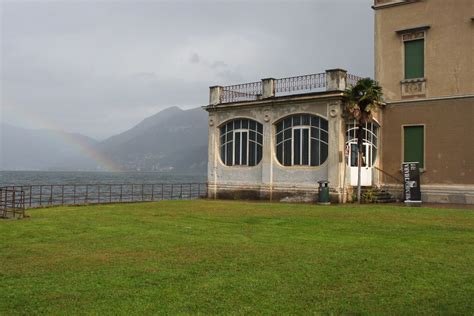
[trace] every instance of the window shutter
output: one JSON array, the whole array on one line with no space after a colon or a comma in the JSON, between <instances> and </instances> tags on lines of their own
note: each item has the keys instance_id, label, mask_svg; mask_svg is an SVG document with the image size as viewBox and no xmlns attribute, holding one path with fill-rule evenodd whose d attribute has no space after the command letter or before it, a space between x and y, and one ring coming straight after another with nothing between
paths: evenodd
<instances>
[{"instance_id":1,"label":"window shutter","mask_svg":"<svg viewBox=\"0 0 474 316\"><path fill-rule=\"evenodd\" d=\"M405 126L404 129L404 162L420 162L420 168L424 168L424 126Z\"/></svg>"},{"instance_id":2,"label":"window shutter","mask_svg":"<svg viewBox=\"0 0 474 316\"><path fill-rule=\"evenodd\" d=\"M420 39L418 40L407 41L403 44L405 44L405 79L422 78L424 77L424 39Z\"/></svg>"}]
</instances>

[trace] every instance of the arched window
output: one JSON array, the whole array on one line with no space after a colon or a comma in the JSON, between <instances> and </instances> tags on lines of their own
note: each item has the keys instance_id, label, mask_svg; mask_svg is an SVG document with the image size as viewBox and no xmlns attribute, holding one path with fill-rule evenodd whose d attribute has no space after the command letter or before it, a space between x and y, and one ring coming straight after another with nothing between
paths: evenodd
<instances>
[{"instance_id":1,"label":"arched window","mask_svg":"<svg viewBox=\"0 0 474 316\"><path fill-rule=\"evenodd\" d=\"M255 166L261 161L262 157L263 129L263 125L251 119L235 119L220 127L220 153L223 163L228 166L240 165L243 166Z\"/></svg>"},{"instance_id":2,"label":"arched window","mask_svg":"<svg viewBox=\"0 0 474 316\"><path fill-rule=\"evenodd\" d=\"M363 155L362 164L363 166L372 167L376 160L377 154L378 127L376 123L370 122L366 123L363 129ZM346 145L350 147L350 155L349 165L354 167L357 166L357 158L358 154L357 143L357 132L358 128L355 122L346 124ZM365 156L367 156L367 160Z\"/></svg>"},{"instance_id":3,"label":"arched window","mask_svg":"<svg viewBox=\"0 0 474 316\"><path fill-rule=\"evenodd\" d=\"M318 166L326 161L328 154L328 121L318 116L307 114L299 114L286 117L276 123L276 155L279 162L285 166Z\"/></svg>"}]
</instances>

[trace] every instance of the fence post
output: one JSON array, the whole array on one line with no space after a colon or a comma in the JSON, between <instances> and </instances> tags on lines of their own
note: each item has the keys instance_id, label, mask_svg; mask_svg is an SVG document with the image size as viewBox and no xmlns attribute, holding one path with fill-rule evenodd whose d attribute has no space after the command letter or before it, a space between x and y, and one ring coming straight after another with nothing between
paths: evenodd
<instances>
[{"instance_id":1,"label":"fence post","mask_svg":"<svg viewBox=\"0 0 474 316\"><path fill-rule=\"evenodd\" d=\"M40 206L42 206L42 185L40 185Z\"/></svg>"},{"instance_id":2,"label":"fence post","mask_svg":"<svg viewBox=\"0 0 474 316\"><path fill-rule=\"evenodd\" d=\"M85 200L85 204L88 204L88 185L86 185Z\"/></svg>"},{"instance_id":3,"label":"fence post","mask_svg":"<svg viewBox=\"0 0 474 316\"><path fill-rule=\"evenodd\" d=\"M16 197L16 193L15 189L13 189L12 200L12 209L13 217L15 217L16 213L16 202L15 204Z\"/></svg>"},{"instance_id":4,"label":"fence post","mask_svg":"<svg viewBox=\"0 0 474 316\"><path fill-rule=\"evenodd\" d=\"M109 184L109 203L113 202L112 201L112 184Z\"/></svg>"},{"instance_id":5,"label":"fence post","mask_svg":"<svg viewBox=\"0 0 474 316\"><path fill-rule=\"evenodd\" d=\"M32 187L30 184L30 188L29 201L29 206L31 209L32 203Z\"/></svg>"},{"instance_id":6,"label":"fence post","mask_svg":"<svg viewBox=\"0 0 474 316\"><path fill-rule=\"evenodd\" d=\"M144 199L144 184L142 184L141 187L141 192L142 190L141 195L141 200L143 203Z\"/></svg>"},{"instance_id":7,"label":"fence post","mask_svg":"<svg viewBox=\"0 0 474 316\"><path fill-rule=\"evenodd\" d=\"M97 203L100 204L100 185L97 185L98 192L97 196L98 200Z\"/></svg>"},{"instance_id":8,"label":"fence post","mask_svg":"<svg viewBox=\"0 0 474 316\"><path fill-rule=\"evenodd\" d=\"M132 183L131 188L131 200L133 203L134 197L134 186Z\"/></svg>"},{"instance_id":9,"label":"fence post","mask_svg":"<svg viewBox=\"0 0 474 316\"><path fill-rule=\"evenodd\" d=\"M76 186L74 183L73 188L73 203L75 206L76 202Z\"/></svg>"},{"instance_id":10,"label":"fence post","mask_svg":"<svg viewBox=\"0 0 474 316\"><path fill-rule=\"evenodd\" d=\"M162 182L161 187L161 200L164 200L164 185Z\"/></svg>"},{"instance_id":11,"label":"fence post","mask_svg":"<svg viewBox=\"0 0 474 316\"><path fill-rule=\"evenodd\" d=\"M151 201L154 201L154 184L152 184L152 190L151 197Z\"/></svg>"},{"instance_id":12,"label":"fence post","mask_svg":"<svg viewBox=\"0 0 474 316\"><path fill-rule=\"evenodd\" d=\"M120 196L119 199L121 203L122 201L123 188L123 184L120 184Z\"/></svg>"},{"instance_id":13,"label":"fence post","mask_svg":"<svg viewBox=\"0 0 474 316\"><path fill-rule=\"evenodd\" d=\"M53 185L51 185L50 188L50 195L49 202L48 204L52 205L53 203Z\"/></svg>"}]
</instances>

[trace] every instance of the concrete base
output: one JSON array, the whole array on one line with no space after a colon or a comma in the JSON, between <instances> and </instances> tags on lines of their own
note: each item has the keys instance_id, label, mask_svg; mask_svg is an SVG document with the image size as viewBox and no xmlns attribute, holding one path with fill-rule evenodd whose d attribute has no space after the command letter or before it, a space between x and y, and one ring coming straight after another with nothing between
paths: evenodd
<instances>
[{"instance_id":1,"label":"concrete base","mask_svg":"<svg viewBox=\"0 0 474 316\"><path fill-rule=\"evenodd\" d=\"M247 200L263 200L298 203L316 203L318 200L318 189L316 185L312 188L306 187L289 187L277 186L279 187L257 186L252 187L245 185L210 185L208 187L208 197L216 199ZM342 194L331 187L329 196L332 203L342 203Z\"/></svg>"}]
</instances>

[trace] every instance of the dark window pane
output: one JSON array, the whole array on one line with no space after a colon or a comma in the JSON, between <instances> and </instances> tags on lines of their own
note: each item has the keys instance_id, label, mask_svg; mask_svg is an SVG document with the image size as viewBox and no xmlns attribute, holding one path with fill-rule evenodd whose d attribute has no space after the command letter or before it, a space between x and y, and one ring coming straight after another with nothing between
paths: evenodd
<instances>
[{"instance_id":1,"label":"dark window pane","mask_svg":"<svg viewBox=\"0 0 474 316\"><path fill-rule=\"evenodd\" d=\"M301 130L299 129L294 129L293 133L293 164L296 165L300 165L301 163L301 157L300 153L301 145Z\"/></svg>"},{"instance_id":2,"label":"dark window pane","mask_svg":"<svg viewBox=\"0 0 474 316\"><path fill-rule=\"evenodd\" d=\"M309 130L307 129L303 129L302 132L302 164L305 165L309 165Z\"/></svg>"},{"instance_id":3,"label":"dark window pane","mask_svg":"<svg viewBox=\"0 0 474 316\"><path fill-rule=\"evenodd\" d=\"M252 141L256 141L256 132L254 131L250 131L249 134L249 139Z\"/></svg>"},{"instance_id":4,"label":"dark window pane","mask_svg":"<svg viewBox=\"0 0 474 316\"><path fill-rule=\"evenodd\" d=\"M302 115L302 125L310 125L310 116L308 115Z\"/></svg>"},{"instance_id":5,"label":"dark window pane","mask_svg":"<svg viewBox=\"0 0 474 316\"><path fill-rule=\"evenodd\" d=\"M235 134L235 138L234 145L235 143L234 149L235 147L234 160L234 164L236 165L240 165L241 145L241 133L237 133Z\"/></svg>"},{"instance_id":6,"label":"dark window pane","mask_svg":"<svg viewBox=\"0 0 474 316\"><path fill-rule=\"evenodd\" d=\"M261 145L263 142L263 136L261 134L257 134L257 143Z\"/></svg>"},{"instance_id":7,"label":"dark window pane","mask_svg":"<svg viewBox=\"0 0 474 316\"><path fill-rule=\"evenodd\" d=\"M230 166L233 165L233 160L232 162L233 154L233 143L231 142L226 145L226 165Z\"/></svg>"},{"instance_id":8,"label":"dark window pane","mask_svg":"<svg viewBox=\"0 0 474 316\"><path fill-rule=\"evenodd\" d=\"M291 139L284 141L284 165L286 166L290 166L291 164L291 150L292 152L291 143Z\"/></svg>"},{"instance_id":9,"label":"dark window pane","mask_svg":"<svg viewBox=\"0 0 474 316\"><path fill-rule=\"evenodd\" d=\"M241 127L241 120L235 120L234 123L234 129L240 129Z\"/></svg>"},{"instance_id":10,"label":"dark window pane","mask_svg":"<svg viewBox=\"0 0 474 316\"><path fill-rule=\"evenodd\" d=\"M326 130L324 131L328 131L328 121L324 119L320 119L321 129Z\"/></svg>"},{"instance_id":11,"label":"dark window pane","mask_svg":"<svg viewBox=\"0 0 474 316\"><path fill-rule=\"evenodd\" d=\"M317 128L312 127L311 130L311 138L320 139L319 133L319 129Z\"/></svg>"},{"instance_id":12,"label":"dark window pane","mask_svg":"<svg viewBox=\"0 0 474 316\"><path fill-rule=\"evenodd\" d=\"M263 134L263 125L259 123L257 123L257 132L261 134Z\"/></svg>"},{"instance_id":13,"label":"dark window pane","mask_svg":"<svg viewBox=\"0 0 474 316\"><path fill-rule=\"evenodd\" d=\"M283 140L283 133L278 133L276 136L276 143L278 144L282 142Z\"/></svg>"},{"instance_id":14,"label":"dark window pane","mask_svg":"<svg viewBox=\"0 0 474 316\"><path fill-rule=\"evenodd\" d=\"M328 154L328 145L323 143L320 144L321 149L320 164L324 163L326 161Z\"/></svg>"},{"instance_id":15,"label":"dark window pane","mask_svg":"<svg viewBox=\"0 0 474 316\"><path fill-rule=\"evenodd\" d=\"M301 125L301 116L299 115L294 115L293 118L293 126L297 126Z\"/></svg>"},{"instance_id":16,"label":"dark window pane","mask_svg":"<svg viewBox=\"0 0 474 316\"><path fill-rule=\"evenodd\" d=\"M222 160L225 165L226 163L226 159L225 155L226 151L226 146L222 146L220 147L221 151L220 149L221 160Z\"/></svg>"},{"instance_id":17,"label":"dark window pane","mask_svg":"<svg viewBox=\"0 0 474 316\"><path fill-rule=\"evenodd\" d=\"M311 142L311 166L317 166L320 164L319 157L319 144L320 142L314 139L312 139Z\"/></svg>"},{"instance_id":18,"label":"dark window pane","mask_svg":"<svg viewBox=\"0 0 474 316\"><path fill-rule=\"evenodd\" d=\"M358 146L355 144L351 144L351 154L350 152L351 157L350 166L353 167L357 167L358 165L357 159L358 155Z\"/></svg>"},{"instance_id":19,"label":"dark window pane","mask_svg":"<svg viewBox=\"0 0 474 316\"><path fill-rule=\"evenodd\" d=\"M282 143L278 145L277 145L276 149L276 153L277 159L279 163L283 164L283 143Z\"/></svg>"},{"instance_id":20,"label":"dark window pane","mask_svg":"<svg viewBox=\"0 0 474 316\"><path fill-rule=\"evenodd\" d=\"M255 166L256 164L256 143L252 142L250 142L249 145L249 160L248 165L251 166Z\"/></svg>"},{"instance_id":21,"label":"dark window pane","mask_svg":"<svg viewBox=\"0 0 474 316\"><path fill-rule=\"evenodd\" d=\"M227 133L226 142L232 142L233 140L233 132L229 132L231 133Z\"/></svg>"},{"instance_id":22,"label":"dark window pane","mask_svg":"<svg viewBox=\"0 0 474 316\"><path fill-rule=\"evenodd\" d=\"M289 118L285 118L284 121L284 127L285 129L289 127L292 127L292 122L291 117L287 117Z\"/></svg>"},{"instance_id":23,"label":"dark window pane","mask_svg":"<svg viewBox=\"0 0 474 316\"><path fill-rule=\"evenodd\" d=\"M328 133L324 131L321 131L321 140L327 143L328 141Z\"/></svg>"},{"instance_id":24,"label":"dark window pane","mask_svg":"<svg viewBox=\"0 0 474 316\"><path fill-rule=\"evenodd\" d=\"M250 120L249 125L249 129L250 129L255 131L256 129L256 122L252 120Z\"/></svg>"},{"instance_id":25,"label":"dark window pane","mask_svg":"<svg viewBox=\"0 0 474 316\"><path fill-rule=\"evenodd\" d=\"M242 154L241 163L242 165L246 165L247 163L247 153L248 137L248 133L244 132L245 133L241 133L242 138L241 141L242 147L241 145Z\"/></svg>"},{"instance_id":26,"label":"dark window pane","mask_svg":"<svg viewBox=\"0 0 474 316\"><path fill-rule=\"evenodd\" d=\"M320 126L319 121L319 117L315 116L311 116L311 125L314 127L318 127Z\"/></svg>"},{"instance_id":27,"label":"dark window pane","mask_svg":"<svg viewBox=\"0 0 474 316\"><path fill-rule=\"evenodd\" d=\"M278 133L283 130L283 121L281 121L277 123L276 126L276 132Z\"/></svg>"},{"instance_id":28,"label":"dark window pane","mask_svg":"<svg viewBox=\"0 0 474 316\"><path fill-rule=\"evenodd\" d=\"M220 129L220 133L221 135L225 134L226 130L226 125L222 126Z\"/></svg>"},{"instance_id":29,"label":"dark window pane","mask_svg":"<svg viewBox=\"0 0 474 316\"><path fill-rule=\"evenodd\" d=\"M377 149L374 147L372 147L372 165L375 164L376 159L377 155Z\"/></svg>"},{"instance_id":30,"label":"dark window pane","mask_svg":"<svg viewBox=\"0 0 474 316\"><path fill-rule=\"evenodd\" d=\"M292 130L290 129L286 129L284 132L284 140L292 139L291 138Z\"/></svg>"},{"instance_id":31,"label":"dark window pane","mask_svg":"<svg viewBox=\"0 0 474 316\"><path fill-rule=\"evenodd\" d=\"M257 164L261 161L262 157L262 147L261 145L257 145L257 159L256 164Z\"/></svg>"},{"instance_id":32,"label":"dark window pane","mask_svg":"<svg viewBox=\"0 0 474 316\"><path fill-rule=\"evenodd\" d=\"M245 120L242 120L242 128L244 129L248 129L249 123L247 119L243 119Z\"/></svg>"},{"instance_id":33,"label":"dark window pane","mask_svg":"<svg viewBox=\"0 0 474 316\"><path fill-rule=\"evenodd\" d=\"M234 122L231 122L227 124L227 130L226 128L227 132L231 132L233 129Z\"/></svg>"}]
</instances>

